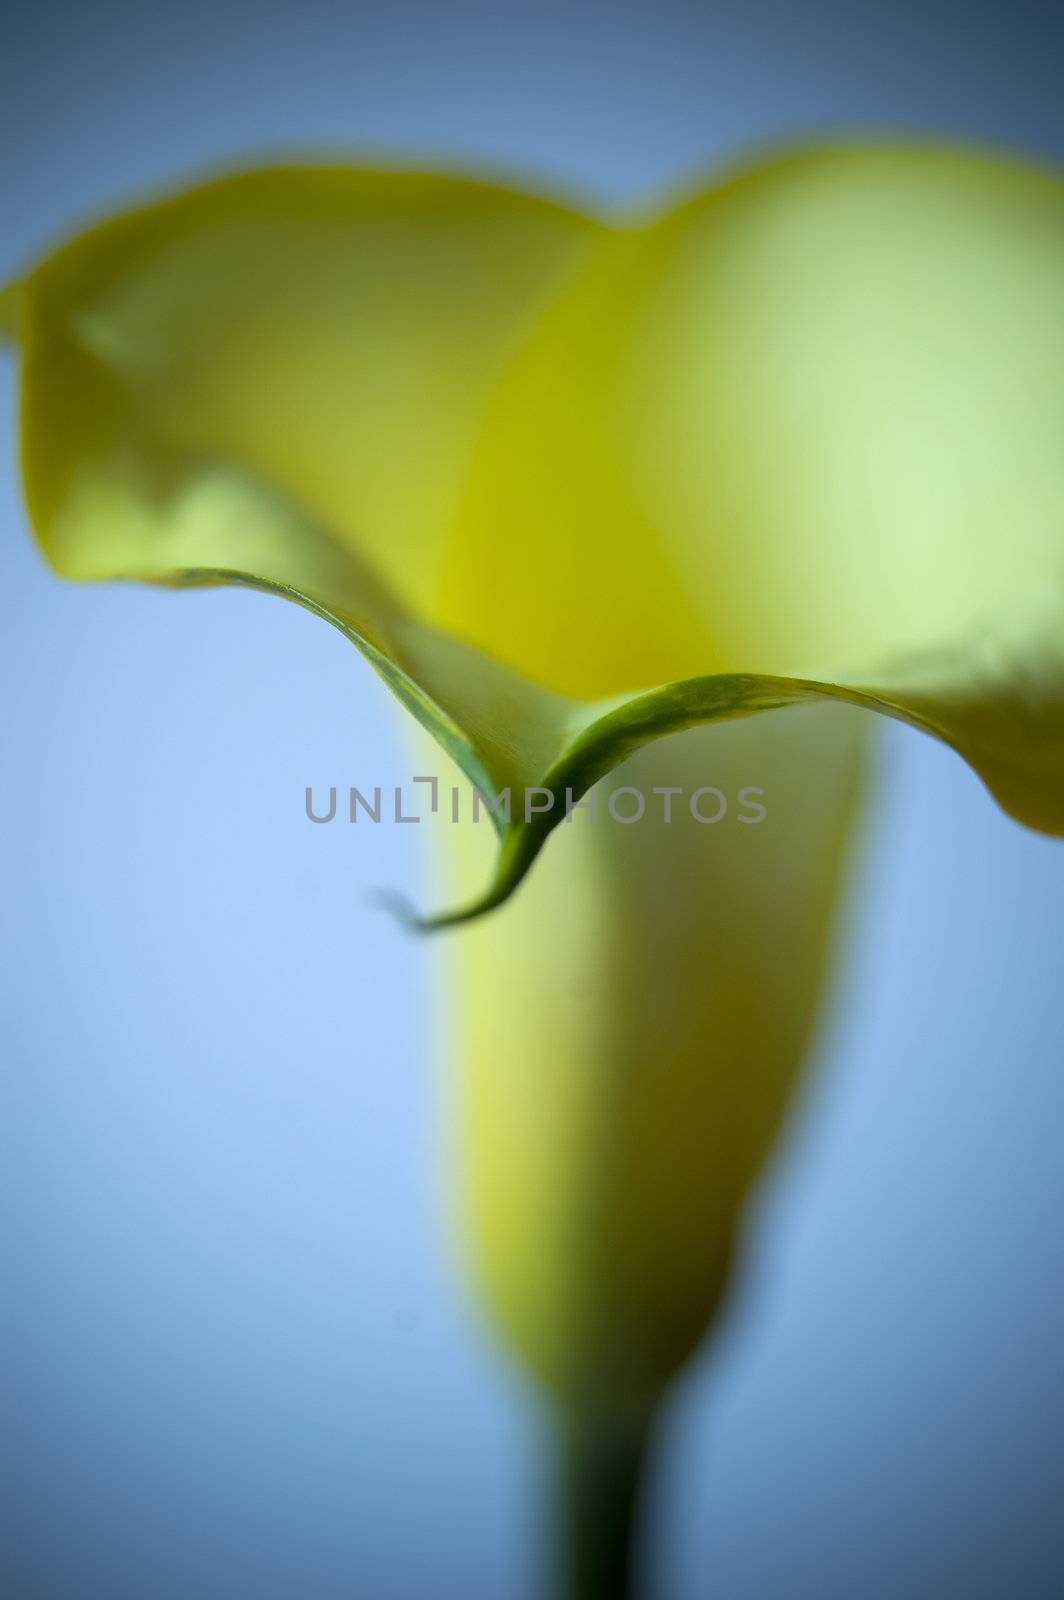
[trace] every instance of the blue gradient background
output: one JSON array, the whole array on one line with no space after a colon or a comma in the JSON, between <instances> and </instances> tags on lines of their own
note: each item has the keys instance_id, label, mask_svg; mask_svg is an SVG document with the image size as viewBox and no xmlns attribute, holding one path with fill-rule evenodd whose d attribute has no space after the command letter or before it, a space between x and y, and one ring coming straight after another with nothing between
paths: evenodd
<instances>
[{"instance_id":1,"label":"blue gradient background","mask_svg":"<svg viewBox=\"0 0 1064 1600\"><path fill-rule=\"evenodd\" d=\"M544 1442L531 1398L483 1332L453 1270L442 1214L442 1118L431 1044L432 954L364 904L365 889L385 881L425 898L425 842L411 830L310 829L301 815L304 783L401 780L407 761L385 693L337 634L261 596L68 588L47 575L28 537L6 441L0 474L0 653L4 685L2 1074L0 1379L4 1600L399 1600L427 1596L536 1600ZM1064 1592L1064 1397L1062 847L1009 824L952 755L901 729L883 729L880 773L844 934L838 1003L822 1034L819 1072L754 1210L749 1267L727 1334L680 1384L661 1439L647 1567L655 1597L755 1600L1047 1597ZM1041 6L788 5L356 8L313 3L218 8L198 1L158 12L125 3L9 10L0 55L0 278L86 215L160 183L271 151L349 150L503 168L623 202L764 141L840 127L896 127L997 141L1052 159L1064 157L1064 25ZM0 439L13 434L13 371L0 370Z\"/></svg>"}]
</instances>

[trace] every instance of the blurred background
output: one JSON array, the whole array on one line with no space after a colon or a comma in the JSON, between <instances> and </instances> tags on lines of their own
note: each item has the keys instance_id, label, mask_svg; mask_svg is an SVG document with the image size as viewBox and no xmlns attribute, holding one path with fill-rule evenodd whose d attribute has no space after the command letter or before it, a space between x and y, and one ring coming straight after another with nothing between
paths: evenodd
<instances>
[{"instance_id":1,"label":"blurred background","mask_svg":"<svg viewBox=\"0 0 1064 1600\"><path fill-rule=\"evenodd\" d=\"M462 1595L471 1600L535 1600L543 1444L533 1400L484 1332L455 1272L441 1215L446 1127L432 1044L433 954L366 903L380 883L427 898L426 829L311 828L302 815L305 784L400 782L409 771L397 710L339 634L261 595L69 588L46 574L27 532L14 472L14 366L0 365L0 650L4 687L0 1148L2 1594L12 1600L340 1600ZM954 756L905 730L886 727L815 1078L754 1209L747 1271L725 1334L679 1385L660 1444L647 1574L660 1600L904 1600L1064 1593L1064 1258L1064 1001L1060 992L1064 848L1010 824ZM158 8L91 3L9 8L0 49L0 281L73 225L142 191L269 153L348 152L507 172L620 204L769 142L837 129L900 129L1003 144L1046 160L1064 157L1064 14L1043 6L806 3L490 6L188 3Z\"/></svg>"}]
</instances>

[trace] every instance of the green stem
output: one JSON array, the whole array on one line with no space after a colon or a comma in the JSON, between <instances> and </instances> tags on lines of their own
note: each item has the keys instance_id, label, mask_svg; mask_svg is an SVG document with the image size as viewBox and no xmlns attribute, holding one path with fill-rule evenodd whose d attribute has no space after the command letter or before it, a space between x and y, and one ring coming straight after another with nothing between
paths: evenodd
<instances>
[{"instance_id":1,"label":"green stem","mask_svg":"<svg viewBox=\"0 0 1064 1600\"><path fill-rule=\"evenodd\" d=\"M565 1600L635 1600L634 1540L640 1487L651 1422L643 1413L637 1417L579 1406L564 1414L561 1420L562 1470L562 1567L560 1595Z\"/></svg>"}]
</instances>

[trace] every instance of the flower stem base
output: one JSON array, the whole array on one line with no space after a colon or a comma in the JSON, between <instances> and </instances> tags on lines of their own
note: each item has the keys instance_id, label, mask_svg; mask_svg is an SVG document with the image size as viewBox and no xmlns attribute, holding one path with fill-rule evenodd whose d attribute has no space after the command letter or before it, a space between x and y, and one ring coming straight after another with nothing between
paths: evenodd
<instances>
[{"instance_id":1,"label":"flower stem base","mask_svg":"<svg viewBox=\"0 0 1064 1600\"><path fill-rule=\"evenodd\" d=\"M572 1408L561 1418L561 1561L559 1600L635 1600L635 1535L641 1482L651 1426L650 1418L594 1409Z\"/></svg>"}]
</instances>

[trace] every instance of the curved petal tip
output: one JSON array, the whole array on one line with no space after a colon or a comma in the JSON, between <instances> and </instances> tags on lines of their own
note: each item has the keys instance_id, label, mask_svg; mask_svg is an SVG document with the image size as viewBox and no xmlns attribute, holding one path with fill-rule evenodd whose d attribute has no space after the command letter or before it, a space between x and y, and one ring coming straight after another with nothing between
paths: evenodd
<instances>
[{"instance_id":1,"label":"curved petal tip","mask_svg":"<svg viewBox=\"0 0 1064 1600\"><path fill-rule=\"evenodd\" d=\"M393 916L407 932L419 935L435 933L454 928L475 921L487 912L503 904L510 896L520 880L497 874L483 893L475 899L463 905L431 914L420 913L409 899L397 891L381 888L372 891L369 898L371 904Z\"/></svg>"}]
</instances>

